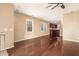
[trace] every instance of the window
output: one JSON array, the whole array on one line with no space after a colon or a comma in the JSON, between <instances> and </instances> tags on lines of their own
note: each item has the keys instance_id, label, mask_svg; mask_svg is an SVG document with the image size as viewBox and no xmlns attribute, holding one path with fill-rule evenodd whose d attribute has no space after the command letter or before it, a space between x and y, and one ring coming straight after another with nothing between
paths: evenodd
<instances>
[{"instance_id":1,"label":"window","mask_svg":"<svg viewBox=\"0 0 79 59\"><path fill-rule=\"evenodd\" d=\"M41 31L43 32L47 32L47 24L45 23L41 23Z\"/></svg>"},{"instance_id":2,"label":"window","mask_svg":"<svg viewBox=\"0 0 79 59\"><path fill-rule=\"evenodd\" d=\"M27 23L27 32L32 32L33 30L33 22L30 20L28 20Z\"/></svg>"}]
</instances>

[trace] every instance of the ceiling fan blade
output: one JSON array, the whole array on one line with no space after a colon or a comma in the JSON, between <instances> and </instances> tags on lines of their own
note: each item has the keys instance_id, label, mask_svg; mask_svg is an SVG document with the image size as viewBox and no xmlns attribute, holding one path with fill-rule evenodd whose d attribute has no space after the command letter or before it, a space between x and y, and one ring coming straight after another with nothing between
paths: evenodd
<instances>
[{"instance_id":1,"label":"ceiling fan blade","mask_svg":"<svg viewBox=\"0 0 79 59\"><path fill-rule=\"evenodd\" d=\"M62 3L47 3L50 4L64 4Z\"/></svg>"},{"instance_id":2,"label":"ceiling fan blade","mask_svg":"<svg viewBox=\"0 0 79 59\"><path fill-rule=\"evenodd\" d=\"M52 6L53 5L50 5L45 8L48 8Z\"/></svg>"},{"instance_id":3,"label":"ceiling fan blade","mask_svg":"<svg viewBox=\"0 0 79 59\"><path fill-rule=\"evenodd\" d=\"M52 9L56 8L59 4L59 3L52 8L50 9Z\"/></svg>"},{"instance_id":4,"label":"ceiling fan blade","mask_svg":"<svg viewBox=\"0 0 79 59\"><path fill-rule=\"evenodd\" d=\"M56 3L47 3L50 4L58 4Z\"/></svg>"},{"instance_id":5,"label":"ceiling fan blade","mask_svg":"<svg viewBox=\"0 0 79 59\"><path fill-rule=\"evenodd\" d=\"M52 7L51 10L55 9L56 7L61 7L63 9L65 8L65 5L63 3L47 3L51 5L47 6L46 8ZM54 4L55 6L53 6ZM53 6L53 7L52 6Z\"/></svg>"}]
</instances>

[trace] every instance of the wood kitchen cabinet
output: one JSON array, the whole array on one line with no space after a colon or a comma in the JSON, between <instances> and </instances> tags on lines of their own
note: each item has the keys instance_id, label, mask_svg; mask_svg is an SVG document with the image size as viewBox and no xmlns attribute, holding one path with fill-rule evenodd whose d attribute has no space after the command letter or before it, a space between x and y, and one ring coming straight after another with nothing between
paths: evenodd
<instances>
[{"instance_id":1,"label":"wood kitchen cabinet","mask_svg":"<svg viewBox=\"0 0 79 59\"><path fill-rule=\"evenodd\" d=\"M52 44L54 42L58 42L60 39L57 38L60 37L60 30L57 25L58 24L50 24L50 44ZM56 43L54 43L54 44L55 44Z\"/></svg>"}]
</instances>

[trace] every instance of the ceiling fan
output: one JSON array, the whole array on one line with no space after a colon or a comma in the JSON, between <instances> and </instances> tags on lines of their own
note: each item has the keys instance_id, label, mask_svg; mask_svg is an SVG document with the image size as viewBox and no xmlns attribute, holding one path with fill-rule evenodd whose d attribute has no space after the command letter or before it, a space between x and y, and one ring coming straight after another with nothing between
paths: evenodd
<instances>
[{"instance_id":1,"label":"ceiling fan","mask_svg":"<svg viewBox=\"0 0 79 59\"><path fill-rule=\"evenodd\" d=\"M57 7L61 7L63 10L65 7L66 6L62 3L47 3L50 5L45 8L51 8L52 10L56 8ZM54 5L54 6L53 7L53 5Z\"/></svg>"}]
</instances>

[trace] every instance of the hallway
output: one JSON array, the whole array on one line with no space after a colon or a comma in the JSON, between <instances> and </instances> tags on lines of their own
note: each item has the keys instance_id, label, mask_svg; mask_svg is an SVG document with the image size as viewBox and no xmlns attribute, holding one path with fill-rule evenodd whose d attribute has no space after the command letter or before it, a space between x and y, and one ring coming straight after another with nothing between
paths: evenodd
<instances>
[{"instance_id":1,"label":"hallway","mask_svg":"<svg viewBox=\"0 0 79 59\"><path fill-rule=\"evenodd\" d=\"M69 3L57 3L53 4L52 2L51 7L54 7L55 4L56 8L51 10L48 8L46 7L50 6L49 3L44 4L44 3L35 4L19 3L10 3L12 4L8 3L3 3L1 4L0 5L0 10L1 8L0 14L1 18L0 16L0 26L1 24L0 29L0 55L7 55L7 51L10 57L11 56L64 56L62 55L67 56L75 56L79 55L79 30L78 32L79 26L79 9L76 8L79 8L79 4L73 3L75 4ZM74 41L68 41L72 39ZM66 39L68 40L63 40ZM58 7L59 6L61 7ZM75 7L76 6L78 7Z\"/></svg>"}]
</instances>

